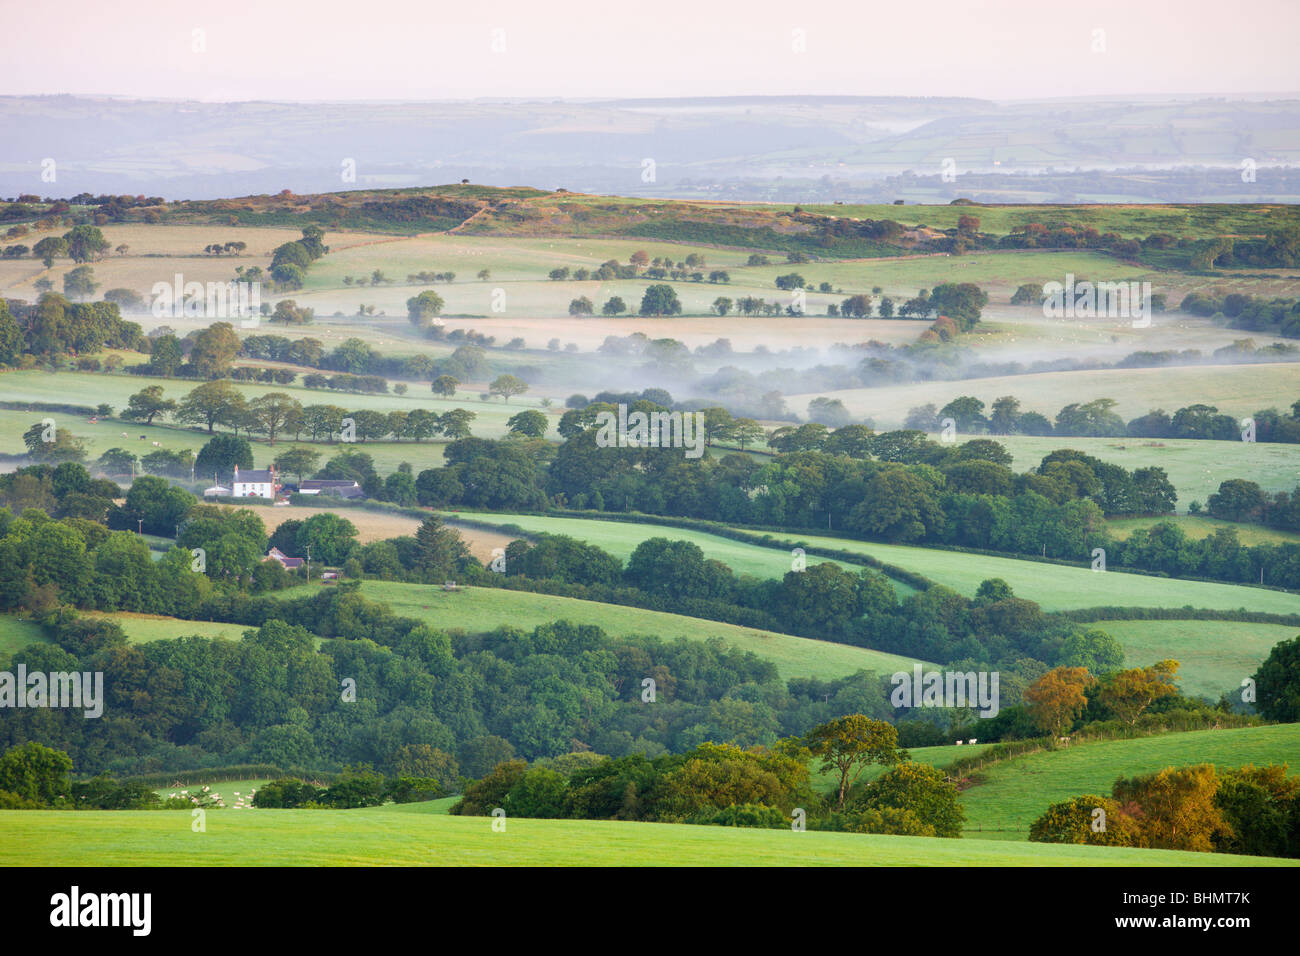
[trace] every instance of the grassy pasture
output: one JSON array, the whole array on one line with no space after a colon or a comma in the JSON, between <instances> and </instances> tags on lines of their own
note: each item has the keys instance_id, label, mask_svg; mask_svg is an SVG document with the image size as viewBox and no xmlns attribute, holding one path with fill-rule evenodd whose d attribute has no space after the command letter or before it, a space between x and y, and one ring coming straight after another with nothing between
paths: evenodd
<instances>
[{"instance_id":1,"label":"grassy pasture","mask_svg":"<svg viewBox=\"0 0 1300 956\"><path fill-rule=\"evenodd\" d=\"M107 257L92 264L100 291L115 288L130 288L147 297L156 282L173 283L175 274L180 272L186 281L223 282L235 279L235 267L260 266L265 273L275 246L301 238L301 228L259 227L167 223L151 225L132 223L106 225L102 231L112 250L125 243L129 248L123 255L111 250ZM5 296L33 300L37 296L33 283L44 276L54 282L54 288L61 291L64 275L77 265L67 258L56 259L52 268L46 269L41 261L31 258L0 261L0 289ZM353 246L389 242L391 237L360 232L327 232L326 239L332 255L344 253ZM244 240L248 248L239 256L210 256L202 251L209 243ZM34 233L20 241L29 246L48 235L61 236L66 230L61 228L48 232Z\"/></svg>"},{"instance_id":2,"label":"grassy pasture","mask_svg":"<svg viewBox=\"0 0 1300 956\"><path fill-rule=\"evenodd\" d=\"M1252 675L1277 643L1295 637L1300 628L1292 626L1229 621L1177 620L1120 620L1098 622L1087 626L1109 632L1124 647L1126 667L1148 666L1169 657L1180 662L1179 684L1184 694L1204 696L1216 701L1222 693L1232 694L1240 690L1242 680Z\"/></svg>"},{"instance_id":3,"label":"grassy pasture","mask_svg":"<svg viewBox=\"0 0 1300 956\"><path fill-rule=\"evenodd\" d=\"M959 757L982 754L994 745L978 743L972 745L963 743L963 745L948 745L908 749L909 757L917 763L943 768ZM839 775L835 768L825 772L820 771L820 764L815 758L810 764L811 775L815 788L824 793L838 792ZM873 763L864 768L856 781L856 785L864 785L887 771L887 766Z\"/></svg>"},{"instance_id":4,"label":"grassy pasture","mask_svg":"<svg viewBox=\"0 0 1300 956\"><path fill-rule=\"evenodd\" d=\"M804 543L865 554L890 564L913 570L971 597L984 579L999 577L1011 584L1017 595L1037 601L1049 610L1103 606L1184 606L1294 613L1300 610L1300 596L1284 592L1219 583L1160 578L1114 572L1095 573L1082 563L1077 567L911 546L883 544L815 534L783 535L794 545ZM448 515L502 524L516 524L526 530L568 534L626 558L640 542L653 537L695 541L704 550L706 558L718 558L738 572L774 576L789 571L788 559L782 551L754 546L696 531L656 525L580 518L452 512Z\"/></svg>"},{"instance_id":5,"label":"grassy pasture","mask_svg":"<svg viewBox=\"0 0 1300 956\"><path fill-rule=\"evenodd\" d=\"M1246 524L1211 518L1201 515L1179 515L1168 517L1111 518L1105 524L1115 538L1125 539L1136 530L1164 522L1172 522L1181 528L1190 539L1201 540L1221 528L1229 528L1236 531L1241 542L1246 545L1291 543L1300 542L1300 534L1253 524Z\"/></svg>"},{"instance_id":6,"label":"grassy pasture","mask_svg":"<svg viewBox=\"0 0 1300 956\"><path fill-rule=\"evenodd\" d=\"M1050 804L1086 793L1108 795L1115 778L1153 772L1168 766L1183 766L1207 762L1224 769L1248 764L1289 763L1293 774L1300 770L1300 725L1290 724L1248 728L1211 730L1167 734L1126 740L1083 742L1056 750L1034 753L991 764L978 772L978 782L960 795L967 815L967 835L994 840L1026 840L1029 826Z\"/></svg>"},{"instance_id":7,"label":"grassy pasture","mask_svg":"<svg viewBox=\"0 0 1300 956\"><path fill-rule=\"evenodd\" d=\"M483 588L471 588L448 593L432 586L366 580L361 586L364 596L387 604L399 615L415 618L442 629L461 628L469 632L487 632L503 624L527 630L557 620L598 626L612 636L652 635L668 641L681 637L700 641L719 636L729 645L775 662L783 679L807 676L829 681L864 669L884 675L900 670L911 671L914 659L841 644L764 631L674 614L548 595Z\"/></svg>"},{"instance_id":8,"label":"grassy pasture","mask_svg":"<svg viewBox=\"0 0 1300 956\"><path fill-rule=\"evenodd\" d=\"M727 564L736 574L748 574L763 578L779 577L791 570L791 556L786 552L693 530L664 526L592 519L450 511L443 514L450 522L460 518L500 525L515 525L527 531L565 534L588 542L626 560L641 542L650 538L659 537L693 542L703 550L706 559L717 559ZM810 565L820 563L823 559L810 555L806 558ZM896 588L907 588L895 581Z\"/></svg>"},{"instance_id":9,"label":"grassy pasture","mask_svg":"<svg viewBox=\"0 0 1300 956\"><path fill-rule=\"evenodd\" d=\"M961 215L979 218L981 231L1004 234L1030 223L1065 224L1095 228L1100 232L1114 232L1127 237L1143 238L1154 233L1165 232L1193 237L1206 237L1237 232L1251 234L1260 231L1263 224L1280 217L1291 218L1292 210L1284 205L1228 205L1212 206L1185 204L1171 205L1127 204L1041 206L1016 204L993 205L914 204L902 206L887 204L847 204L843 205L803 205L809 213L864 219L891 219L906 225L925 225L940 229L956 228ZM1020 157L1022 144L1016 144L1016 153ZM1042 158L1049 163L1052 159L1050 153Z\"/></svg>"},{"instance_id":10,"label":"grassy pasture","mask_svg":"<svg viewBox=\"0 0 1300 956\"><path fill-rule=\"evenodd\" d=\"M1018 596L1034 600L1048 611L1100 606L1150 606L1234 609L1240 608L1277 613L1295 613L1300 610L1300 596L1291 593L1237 585L1155 577L1113 571L1101 573L1091 571L1083 561L1079 567L900 545L892 545L815 535L799 535L799 541L868 554L884 562L913 570L971 597L984 579L1001 577L1011 585Z\"/></svg>"},{"instance_id":11,"label":"grassy pasture","mask_svg":"<svg viewBox=\"0 0 1300 956\"><path fill-rule=\"evenodd\" d=\"M1088 438L1020 436L988 436L1004 445L1013 458L1012 469L1022 472L1038 466L1044 457L1057 449L1072 448L1130 470L1138 467L1157 466L1165 470L1178 493L1177 507L1185 511L1194 499L1204 505L1209 495L1217 491L1221 482L1233 478L1253 480L1268 492L1291 491L1300 483L1300 445L1274 443L1208 441L1185 439ZM1186 530L1203 529L1202 537L1223 522L1197 517L1187 519ZM1147 519L1124 519L1107 523L1113 528L1130 528L1153 522ZM1237 525L1243 541L1252 533L1278 535L1266 528L1251 533L1248 526Z\"/></svg>"},{"instance_id":12,"label":"grassy pasture","mask_svg":"<svg viewBox=\"0 0 1300 956\"><path fill-rule=\"evenodd\" d=\"M30 644L39 643L39 644L50 643L48 639L40 628L35 622L10 614L2 614L0 618L0 656L10 654Z\"/></svg>"},{"instance_id":13,"label":"grassy pasture","mask_svg":"<svg viewBox=\"0 0 1300 956\"><path fill-rule=\"evenodd\" d=\"M1242 417L1264 408L1289 406L1300 393L1300 364L1278 363L1274 364L1138 369L1111 369L1029 374L944 382L916 383L896 386L787 395L789 408L802 410L818 394L841 399L853 415L874 420L877 428L900 427L911 408L933 403L939 409L958 396L974 396L990 406L996 398L1010 394L1021 400L1021 411L1038 411L1053 421L1063 405L1104 397L1116 400L1115 412L1128 420L1160 407L1169 412L1190 404L1208 401L1225 414Z\"/></svg>"},{"instance_id":14,"label":"grassy pasture","mask_svg":"<svg viewBox=\"0 0 1300 956\"><path fill-rule=\"evenodd\" d=\"M501 865L694 866L723 864L736 866L889 865L932 866L1190 866L1291 865L1291 861L1154 850L868 835L625 822L509 819L503 832L494 832L490 817L452 817L420 803L353 810L298 810L214 811L208 814L206 833L192 833L189 813L159 811L0 811L0 866L254 866L399 865L404 866Z\"/></svg>"}]
</instances>

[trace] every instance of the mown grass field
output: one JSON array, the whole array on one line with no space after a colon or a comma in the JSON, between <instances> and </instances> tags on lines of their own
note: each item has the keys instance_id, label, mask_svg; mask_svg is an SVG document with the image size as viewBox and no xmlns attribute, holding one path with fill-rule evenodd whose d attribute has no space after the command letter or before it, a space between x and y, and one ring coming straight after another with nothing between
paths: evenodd
<instances>
[{"instance_id":1,"label":"mown grass field","mask_svg":"<svg viewBox=\"0 0 1300 956\"><path fill-rule=\"evenodd\" d=\"M919 573L971 597L987 578L1002 578L1012 586L1017 595L1039 602L1045 609L1056 610L1102 606L1160 606L1258 610L1276 613L1300 613L1300 596L1286 592L1228 584L1161 578L1117 572L1093 572L1081 562L1078 567L901 545L883 544L815 534L777 535L793 545L802 543L860 553ZM527 530L566 534L589 542L624 558L643 540L655 537L694 541L705 551L705 557L721 560L738 572L779 576L789 570L789 560L784 551L753 546L697 531L648 524L576 518L453 512L449 517L459 516L501 525L514 524Z\"/></svg>"},{"instance_id":2,"label":"mown grass field","mask_svg":"<svg viewBox=\"0 0 1300 956\"><path fill-rule=\"evenodd\" d=\"M864 669L884 676L900 670L910 672L915 659L856 647L661 612L532 593L473 587L457 592L446 592L432 586L366 580L362 585L363 595L389 605L397 614L415 618L442 629L461 628L469 632L488 632L504 624L527 630L557 620L598 626L613 637L648 635L668 641L681 637L699 641L719 636L731 647L752 652L775 663L782 678L811 677L829 681Z\"/></svg>"},{"instance_id":3,"label":"mown grass field","mask_svg":"<svg viewBox=\"0 0 1300 956\"><path fill-rule=\"evenodd\" d=\"M193 833L191 815L182 811L0 811L0 866L384 866L580 866L1190 866L1293 865L1296 861L1232 857L1170 851L1022 843L976 839L947 839L749 829L632 822L508 819L503 832L494 832L492 818L451 816L428 809L427 803L350 810L219 810L206 813L206 832Z\"/></svg>"},{"instance_id":4,"label":"mown grass field","mask_svg":"<svg viewBox=\"0 0 1300 956\"><path fill-rule=\"evenodd\" d=\"M1230 621L1177 620L1100 621L1086 626L1108 632L1124 647L1127 667L1147 666L1168 658L1180 661L1179 686L1184 694L1205 696L1217 702L1221 693L1240 693L1242 679L1252 676L1275 645L1300 634L1300 627Z\"/></svg>"},{"instance_id":5,"label":"mown grass field","mask_svg":"<svg viewBox=\"0 0 1300 956\"><path fill-rule=\"evenodd\" d=\"M960 794L967 816L966 835L997 840L1026 840L1030 824L1051 804L1082 794L1108 795L1116 778L1154 772L1168 766L1182 766L1210 762L1221 768L1288 762L1291 774L1300 773L1300 724L1173 733L1127 740L1082 742L1051 751L1039 752L992 764L978 771L977 783Z\"/></svg>"}]
</instances>

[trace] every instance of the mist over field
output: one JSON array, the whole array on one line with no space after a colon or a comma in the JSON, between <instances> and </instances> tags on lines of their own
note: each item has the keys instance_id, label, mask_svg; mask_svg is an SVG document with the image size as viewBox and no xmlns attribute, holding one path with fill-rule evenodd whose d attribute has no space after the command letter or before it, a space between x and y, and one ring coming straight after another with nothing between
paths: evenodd
<instances>
[{"instance_id":1,"label":"mist over field","mask_svg":"<svg viewBox=\"0 0 1300 956\"><path fill-rule=\"evenodd\" d=\"M0 867L16 869L6 940L32 932L250 948L272 931L314 949L374 948L378 930L513 929L534 946L564 897L629 941L628 905L649 901L655 944L673 946L677 914L722 898L636 869L723 866L737 905L747 879L835 946L861 935L861 904L782 888L776 866L905 866L865 887L874 935L926 950L954 923L1024 949L1061 936L1107 944L1135 929L1189 929L1237 949L1286 917L1287 893L1265 875L1300 865L1300 73L1296 0L982 0L896 4L723 0L430 3L417 0L131 0L7 7L0 58ZM430 892L412 867L476 868Z\"/></svg>"}]
</instances>

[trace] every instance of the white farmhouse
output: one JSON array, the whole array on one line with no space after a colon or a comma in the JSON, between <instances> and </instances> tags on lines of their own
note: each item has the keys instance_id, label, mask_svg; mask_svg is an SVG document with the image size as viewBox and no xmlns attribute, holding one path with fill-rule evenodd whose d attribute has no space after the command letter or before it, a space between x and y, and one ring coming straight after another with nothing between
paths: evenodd
<instances>
[{"instance_id":1,"label":"white farmhouse","mask_svg":"<svg viewBox=\"0 0 1300 956\"><path fill-rule=\"evenodd\" d=\"M279 487L274 468L267 470L248 470L241 473L236 464L232 485L232 497L257 497L273 500Z\"/></svg>"}]
</instances>

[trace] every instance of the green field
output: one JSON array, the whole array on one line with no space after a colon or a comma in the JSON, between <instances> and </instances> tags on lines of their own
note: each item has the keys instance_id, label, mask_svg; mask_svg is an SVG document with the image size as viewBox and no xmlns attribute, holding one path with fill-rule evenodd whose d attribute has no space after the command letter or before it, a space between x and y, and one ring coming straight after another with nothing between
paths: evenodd
<instances>
[{"instance_id":1,"label":"green field","mask_svg":"<svg viewBox=\"0 0 1300 956\"><path fill-rule=\"evenodd\" d=\"M37 643L50 643L37 623L8 614L2 614L0 618L0 656L12 653L30 644Z\"/></svg>"},{"instance_id":2,"label":"green field","mask_svg":"<svg viewBox=\"0 0 1300 956\"><path fill-rule=\"evenodd\" d=\"M715 559L724 562L737 574L746 574L764 578L780 577L791 570L791 555L786 551L754 545L698 531L665 526L593 519L451 511L444 513L449 520L464 519L489 523L497 526L515 525L528 532L544 532L571 535L626 560L642 541L656 537L689 541L701 547L706 559ZM809 555L806 560L809 565L821 563L822 559ZM895 581L895 588L910 593L910 589Z\"/></svg>"},{"instance_id":3,"label":"green field","mask_svg":"<svg viewBox=\"0 0 1300 956\"><path fill-rule=\"evenodd\" d=\"M853 415L874 420L878 430L900 427L911 408L933 403L939 409L958 396L974 396L989 405L1000 396L1013 395L1021 401L1021 412L1036 411L1053 420L1062 407L1073 402L1087 402L1103 396L1117 401L1114 411L1127 421L1160 407L1172 414L1177 408L1203 401L1216 406L1221 413L1242 417L1269 407L1286 408L1300 396L1300 363L1129 369L1107 369L1040 373L786 395L789 408L802 410L817 395L841 399ZM1071 446L1074 439L1056 438L1053 447ZM1134 342L1133 349L1149 347Z\"/></svg>"},{"instance_id":4,"label":"green field","mask_svg":"<svg viewBox=\"0 0 1300 956\"><path fill-rule=\"evenodd\" d=\"M1029 826L1050 804L1083 794L1109 795L1115 778L1153 772L1168 766L1182 766L1208 762L1224 768L1273 763L1289 763L1292 775L1300 771L1300 723L1259 727L1185 732L1122 740L1083 742L1052 751L1039 752L994 763L976 772L977 784L962 792L961 801L967 813L966 833L971 836L1012 841L1027 839Z\"/></svg>"},{"instance_id":5,"label":"green field","mask_svg":"<svg viewBox=\"0 0 1300 956\"><path fill-rule=\"evenodd\" d=\"M1129 470L1156 465L1164 469L1178 493L1177 509L1185 512L1193 500L1203 505L1224 480L1239 478L1253 481L1269 492L1293 491L1300 482L1300 445L1276 443L1207 441L1184 439L1138 439L1011 436L989 436L1004 445L1013 458L1012 468L1019 473L1037 467L1045 456L1058 449L1072 448ZM1244 543L1250 526L1238 526ZM1300 393L1300 366L1296 366L1296 389ZM1190 535L1194 525L1187 525Z\"/></svg>"},{"instance_id":6,"label":"green field","mask_svg":"<svg viewBox=\"0 0 1300 956\"><path fill-rule=\"evenodd\" d=\"M994 745L977 743L976 744L950 745L914 748L909 749L910 758L918 763L941 768L961 757L982 754ZM820 772L818 762L814 759L810 765L812 780L816 789L824 793L837 792L839 781L838 772L833 769L825 773ZM888 768L884 765L872 763L864 768L856 781L859 785L867 783L884 773Z\"/></svg>"},{"instance_id":7,"label":"green field","mask_svg":"<svg viewBox=\"0 0 1300 956\"><path fill-rule=\"evenodd\" d=\"M1136 529L1147 528L1159 523L1170 522L1178 526L1190 539L1201 540L1222 527L1235 530L1241 543L1248 546L1267 544L1300 543L1300 534L1253 524L1246 524L1211 518L1201 515L1178 515L1174 516L1107 519L1106 528L1117 539L1127 539Z\"/></svg>"},{"instance_id":8,"label":"green field","mask_svg":"<svg viewBox=\"0 0 1300 956\"><path fill-rule=\"evenodd\" d=\"M1236 585L1162 578L1116 572L1097 573L1086 568L909 546L884 544L810 534L788 535L792 547L801 543L859 553L917 572L971 597L987 578L1003 578L1019 596L1034 600L1050 611L1101 606L1161 606L1251 610L1285 614L1300 612L1300 597L1290 593ZM776 576L790 569L785 552L753 546L700 532L648 524L575 518L454 512L450 515L498 524L516 524L527 531L561 533L588 541L625 559L640 542L653 537L696 541L708 557L721 560L738 572Z\"/></svg>"},{"instance_id":9,"label":"green field","mask_svg":"<svg viewBox=\"0 0 1300 956\"><path fill-rule=\"evenodd\" d=\"M212 436L202 430L167 423L160 419L153 426L116 420L89 421L87 417L63 413L0 409L0 450L13 454L24 449L22 433L47 416L85 443L88 459L93 462L106 450L119 446L141 457L156 450L152 443L158 441L162 449L198 451ZM352 410L371 409L383 412L421 408L437 413L461 407L477 415L470 428L477 437L502 438L508 432L507 419L524 408L539 408L539 398L518 395L509 403L480 400L477 389L462 389L455 399L435 399L427 388L414 383L406 396L344 393L262 383L233 383L248 399L272 391L282 391L306 405L331 404ZM145 378L130 375L70 372L13 371L0 374L0 385L6 401L94 406L108 402L118 414L125 409L130 395L150 385L162 385L165 397L178 401L199 383L189 380ZM257 467L266 467L277 454L291 447L307 447L321 453L322 461L346 447L358 449L372 456L381 475L395 471L400 462L410 462L417 471L442 465L444 441L368 441L349 446L319 442L294 442L282 437L273 448L264 438L250 438Z\"/></svg>"},{"instance_id":10,"label":"green field","mask_svg":"<svg viewBox=\"0 0 1300 956\"><path fill-rule=\"evenodd\" d=\"M250 626L240 624L182 619L164 616L121 612L106 613L100 612L84 612L84 616L110 618L122 628L130 643L147 643L158 640L165 640L194 635L213 638L219 637L238 641Z\"/></svg>"},{"instance_id":11,"label":"green field","mask_svg":"<svg viewBox=\"0 0 1300 956\"><path fill-rule=\"evenodd\" d=\"M415 618L442 629L461 628L469 632L488 632L504 624L527 630L557 620L598 626L612 637L651 635L667 641L682 637L698 641L718 636L730 645L775 662L782 678L811 677L829 681L864 669L885 675L901 670L910 672L914 659L863 648L746 628L687 616L520 591L480 588L449 592L431 586L367 580L361 585L364 596L387 604L399 615Z\"/></svg>"},{"instance_id":12,"label":"green field","mask_svg":"<svg viewBox=\"0 0 1300 956\"><path fill-rule=\"evenodd\" d=\"M211 787L208 796L221 795L227 809L233 809L235 803L241 795L246 798L251 791L263 787L270 780L263 779L216 780L182 785L178 787L165 787L155 788L154 792L164 799L174 794L180 796L182 791L187 791L190 796L199 793L205 785Z\"/></svg>"},{"instance_id":13,"label":"green field","mask_svg":"<svg viewBox=\"0 0 1300 956\"><path fill-rule=\"evenodd\" d=\"M1277 643L1297 637L1300 627L1230 621L1172 620L1122 620L1097 622L1086 626L1108 632L1120 642L1125 652L1125 664L1130 667L1145 666L1170 658L1180 661L1179 684L1184 694L1205 696L1216 702L1221 694L1239 692L1242 680L1252 675Z\"/></svg>"},{"instance_id":14,"label":"green field","mask_svg":"<svg viewBox=\"0 0 1300 956\"><path fill-rule=\"evenodd\" d=\"M814 535L800 535L798 540L814 545L859 552L921 574L972 597L981 582L989 578L1001 578L1009 583L1018 596L1039 602L1047 611L1103 606L1148 606L1238 609L1286 614L1300 612L1300 596L1287 592L1236 585L1156 577L1118 572L1093 572L1089 568L924 548L867 542Z\"/></svg>"},{"instance_id":15,"label":"green field","mask_svg":"<svg viewBox=\"0 0 1300 956\"><path fill-rule=\"evenodd\" d=\"M351 810L219 810L206 813L206 832L191 832L191 815L182 811L0 811L0 866L326 866L330 865L735 866L1190 866L1295 865L1293 861L1154 850L816 832L801 832L632 822L508 819L503 832L494 832L492 818L449 816L424 803Z\"/></svg>"}]
</instances>

